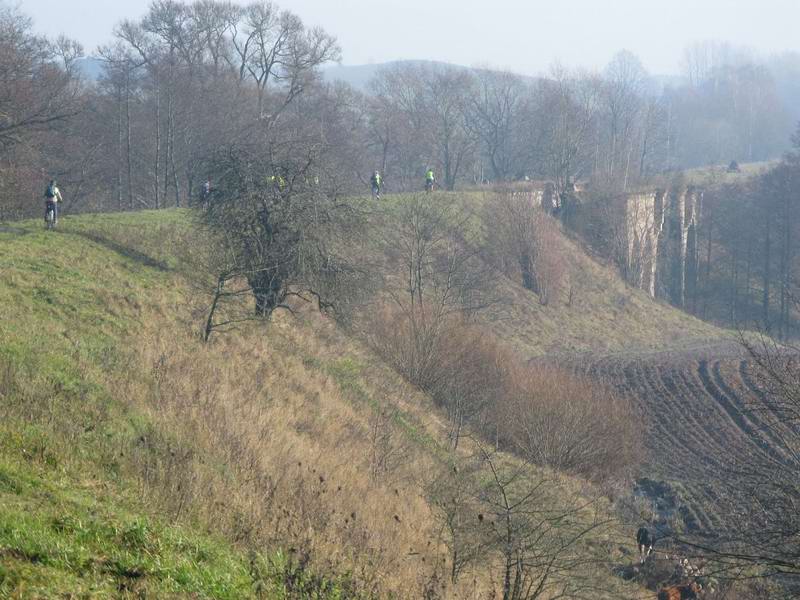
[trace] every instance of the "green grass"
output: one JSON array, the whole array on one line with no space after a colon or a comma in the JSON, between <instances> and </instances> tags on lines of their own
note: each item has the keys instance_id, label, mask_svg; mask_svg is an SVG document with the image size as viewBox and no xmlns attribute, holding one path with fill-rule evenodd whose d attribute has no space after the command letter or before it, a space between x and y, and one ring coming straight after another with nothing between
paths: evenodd
<instances>
[{"instance_id":1,"label":"green grass","mask_svg":"<svg viewBox=\"0 0 800 600\"><path fill-rule=\"evenodd\" d=\"M330 362L324 366L324 370L332 377L341 391L353 401L367 406L370 410L377 411L382 410L380 404L369 392L362 383L365 367L351 357L345 357ZM419 445L439 458L447 457L447 449L438 441L415 422L415 418L407 412L397 408L392 413L392 420L409 440Z\"/></svg>"},{"instance_id":2,"label":"green grass","mask_svg":"<svg viewBox=\"0 0 800 600\"><path fill-rule=\"evenodd\" d=\"M245 561L222 542L211 537L195 534L184 528L166 526L158 520L123 508L129 501L115 497L113 489L97 481L94 485L80 484L67 475L60 476L47 468L31 468L30 463L13 463L4 451L0 466L0 596L16 594L22 597L60 597L61 593L110 597L124 591L139 591L154 595L177 594L216 598L236 598L249 595L252 589L252 581Z\"/></svg>"},{"instance_id":3,"label":"green grass","mask_svg":"<svg viewBox=\"0 0 800 600\"><path fill-rule=\"evenodd\" d=\"M0 598L123 597L268 598L341 597L348 584L314 576L305 565L288 560L278 549L240 547L206 530L189 515L177 518L152 499L155 491L133 464L161 465L177 447L202 455L202 451L172 431L165 430L112 385L124 375L134 381L146 379L147 374L137 372L133 349L126 343L154 319L177 319L172 308L184 300L175 282L183 265L180 259L190 227L185 211L165 211L64 218L55 232L45 232L39 222L24 222L0 229Z\"/></svg>"}]
</instances>

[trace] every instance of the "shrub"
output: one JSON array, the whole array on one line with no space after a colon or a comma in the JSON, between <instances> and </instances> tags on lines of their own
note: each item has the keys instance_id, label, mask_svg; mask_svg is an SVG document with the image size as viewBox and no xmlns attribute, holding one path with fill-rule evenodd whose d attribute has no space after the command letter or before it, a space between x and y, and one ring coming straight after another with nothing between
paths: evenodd
<instances>
[{"instance_id":1,"label":"shrub","mask_svg":"<svg viewBox=\"0 0 800 600\"><path fill-rule=\"evenodd\" d=\"M471 428L496 445L513 451L532 463L577 475L596 481L606 481L626 474L637 460L641 444L631 404L600 383L561 369L532 367L523 363L481 327L460 317L412 320L404 313L387 309L372 324L370 338L377 351L405 377L431 395L435 402L447 412L453 443L456 447L465 427Z\"/></svg>"},{"instance_id":2,"label":"shrub","mask_svg":"<svg viewBox=\"0 0 800 600\"><path fill-rule=\"evenodd\" d=\"M531 462L598 481L606 480L626 473L636 461L639 453L640 443L632 408L627 400L617 395L600 383L556 368L518 367L512 371L507 390L496 413L501 442Z\"/></svg>"},{"instance_id":3,"label":"shrub","mask_svg":"<svg viewBox=\"0 0 800 600\"><path fill-rule=\"evenodd\" d=\"M558 223L527 194L497 193L488 203L485 218L487 224L486 243L486 253L490 261L508 277L539 296L540 304L545 305L559 297L567 287L568 277L567 249L563 243Z\"/></svg>"}]
</instances>

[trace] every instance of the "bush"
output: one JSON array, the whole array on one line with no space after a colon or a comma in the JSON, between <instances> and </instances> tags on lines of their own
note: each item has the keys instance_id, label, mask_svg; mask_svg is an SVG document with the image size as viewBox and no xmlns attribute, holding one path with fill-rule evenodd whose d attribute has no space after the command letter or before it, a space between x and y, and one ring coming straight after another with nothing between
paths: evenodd
<instances>
[{"instance_id":1,"label":"bush","mask_svg":"<svg viewBox=\"0 0 800 600\"><path fill-rule=\"evenodd\" d=\"M519 360L481 327L456 317L437 320L418 319L414 322L403 313L386 310L373 325L371 339L376 350L405 377L431 395L435 402L446 411L451 427L451 439L456 447L465 427L469 427L500 447L513 451L531 463L582 476L595 481L604 481L625 475L637 461L641 443L632 409L628 401L597 382L560 369L532 367Z\"/></svg>"},{"instance_id":2,"label":"bush","mask_svg":"<svg viewBox=\"0 0 800 600\"><path fill-rule=\"evenodd\" d=\"M568 277L567 250L563 243L558 223L539 206L530 194L517 194L510 192L497 193L488 204L485 219L487 224L486 251L490 261L508 277L539 296L540 304L545 305L559 297L567 286Z\"/></svg>"},{"instance_id":3,"label":"bush","mask_svg":"<svg viewBox=\"0 0 800 600\"><path fill-rule=\"evenodd\" d=\"M519 367L513 370L501 404L494 414L499 421L495 429L500 432L500 443L534 463L597 481L609 480L626 474L636 462L640 447L640 441L629 403L598 382L555 368Z\"/></svg>"},{"instance_id":4,"label":"bush","mask_svg":"<svg viewBox=\"0 0 800 600\"><path fill-rule=\"evenodd\" d=\"M451 425L451 441L457 447L463 427L485 422L487 410L497 405L505 384L505 366L507 358L496 341L484 331L468 323L463 317L456 315L435 317L421 308L413 319L406 313L386 308L369 326L369 340L378 353L408 380L430 394L436 404L446 411Z\"/></svg>"}]
</instances>

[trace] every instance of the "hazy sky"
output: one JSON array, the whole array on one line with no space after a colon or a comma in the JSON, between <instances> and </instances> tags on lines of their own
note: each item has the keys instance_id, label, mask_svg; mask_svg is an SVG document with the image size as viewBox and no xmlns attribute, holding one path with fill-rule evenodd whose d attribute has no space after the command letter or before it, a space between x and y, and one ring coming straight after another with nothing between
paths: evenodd
<instances>
[{"instance_id":1,"label":"hazy sky","mask_svg":"<svg viewBox=\"0 0 800 600\"><path fill-rule=\"evenodd\" d=\"M507 68L526 74L542 73L556 59L569 66L601 67L617 50L625 48L636 53L653 74L677 74L682 50L689 43L702 40L725 40L752 47L763 53L800 50L797 27L800 22L800 0L290 0L278 1L280 6L297 12L308 24L321 25L338 37L343 49L343 64L360 64L398 59L433 59L471 66L484 65ZM54 34L63 33L82 42L88 51L109 40L113 26L122 18L137 18L145 13L150 0L21 0L20 9L34 18L37 30Z\"/></svg>"}]
</instances>

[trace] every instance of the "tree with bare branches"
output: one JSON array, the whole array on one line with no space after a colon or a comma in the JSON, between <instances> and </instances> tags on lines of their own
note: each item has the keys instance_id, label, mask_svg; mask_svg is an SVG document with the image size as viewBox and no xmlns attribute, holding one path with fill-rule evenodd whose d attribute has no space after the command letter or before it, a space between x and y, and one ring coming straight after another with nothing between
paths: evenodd
<instances>
[{"instance_id":1,"label":"tree with bare branches","mask_svg":"<svg viewBox=\"0 0 800 600\"><path fill-rule=\"evenodd\" d=\"M451 577L454 581L464 572L479 563L489 564L498 578L502 600L532 600L536 598L583 598L598 590L591 575L595 560L581 548L584 539L608 524L592 517L592 500L586 500L563 489L555 479L549 478L524 464L516 463L479 445L474 457L463 460L455 460L452 467L442 471L429 487L429 497L437 509L446 543L450 551Z\"/></svg>"}]
</instances>

